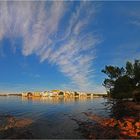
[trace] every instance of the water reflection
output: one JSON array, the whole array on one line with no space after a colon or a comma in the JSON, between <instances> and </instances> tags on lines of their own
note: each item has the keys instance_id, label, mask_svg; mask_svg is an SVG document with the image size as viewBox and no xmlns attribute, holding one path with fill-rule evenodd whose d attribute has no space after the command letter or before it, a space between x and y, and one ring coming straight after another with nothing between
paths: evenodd
<instances>
[{"instance_id":1,"label":"water reflection","mask_svg":"<svg viewBox=\"0 0 140 140\"><path fill-rule=\"evenodd\" d=\"M23 97L18 97L14 96L16 97L0 97L0 113L7 114L11 114L16 117L27 118L31 118L34 122L34 123L31 127L32 132L36 135L36 138L62 138L64 139L69 138L74 138L74 139L78 138L82 138L79 133L74 130L78 127L76 123L72 120L71 121L71 117L78 118L85 120L86 118L82 112L92 112L98 115L104 116L108 116L109 115L104 108L104 102L106 102L106 99L100 98L67 98L47 97L35 97L31 98Z\"/></svg>"},{"instance_id":2,"label":"water reflection","mask_svg":"<svg viewBox=\"0 0 140 140\"><path fill-rule=\"evenodd\" d=\"M63 97L22 97L21 100L22 98L22 102L29 102L27 101L36 102L45 103L49 104L47 103L52 104L61 104L61 103L65 104L69 103L80 102L78 101L83 102L89 101L92 99L90 98L81 98L75 97L71 98Z\"/></svg>"}]
</instances>

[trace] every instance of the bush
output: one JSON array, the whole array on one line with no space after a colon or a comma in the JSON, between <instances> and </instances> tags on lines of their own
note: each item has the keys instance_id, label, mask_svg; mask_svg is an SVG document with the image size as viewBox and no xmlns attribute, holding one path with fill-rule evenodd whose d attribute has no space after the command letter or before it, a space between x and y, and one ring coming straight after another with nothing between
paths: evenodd
<instances>
[{"instance_id":1,"label":"bush","mask_svg":"<svg viewBox=\"0 0 140 140\"><path fill-rule=\"evenodd\" d=\"M119 77L115 82L114 88L112 89L112 93L111 94L113 98L123 99L124 98L132 98L133 94L132 96L132 92L134 87L132 79L127 76L121 76L123 77Z\"/></svg>"},{"instance_id":2,"label":"bush","mask_svg":"<svg viewBox=\"0 0 140 140\"><path fill-rule=\"evenodd\" d=\"M109 77L104 80L103 84L106 88L109 93L110 97L115 98L121 99L124 98L134 98L134 100L139 101L140 101L140 60L135 60L134 63L128 62L126 63L126 67L124 68L120 68L116 66L106 66L104 67L106 68L101 71L106 74Z\"/></svg>"}]
</instances>

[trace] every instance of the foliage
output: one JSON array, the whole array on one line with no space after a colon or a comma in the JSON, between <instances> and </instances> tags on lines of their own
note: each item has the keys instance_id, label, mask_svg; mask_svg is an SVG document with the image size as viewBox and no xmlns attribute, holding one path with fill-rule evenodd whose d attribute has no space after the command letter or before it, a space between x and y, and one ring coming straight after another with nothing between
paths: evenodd
<instances>
[{"instance_id":1,"label":"foliage","mask_svg":"<svg viewBox=\"0 0 140 140\"><path fill-rule=\"evenodd\" d=\"M112 66L105 66L105 69L101 71L106 74L107 74L107 75L111 80L116 79L121 76L122 76L124 72L124 68L120 68L115 66L116 67Z\"/></svg>"},{"instance_id":2,"label":"foliage","mask_svg":"<svg viewBox=\"0 0 140 140\"><path fill-rule=\"evenodd\" d=\"M111 97L116 98L128 98L133 97L133 93L136 89L140 91L140 60L135 60L135 63L127 62L125 68L122 67L120 68L116 66L106 66L104 67L106 68L101 71L106 74L109 77L104 80L103 85L106 87L107 91ZM138 92L138 93L139 97L140 92Z\"/></svg>"},{"instance_id":3,"label":"foliage","mask_svg":"<svg viewBox=\"0 0 140 140\"><path fill-rule=\"evenodd\" d=\"M118 78L115 82L114 88L113 88L112 92L113 92L112 96L115 98L122 98L120 99L124 98L128 98L132 97L132 93L134 88L135 88L135 85L133 84L133 80L129 77L126 75L123 76Z\"/></svg>"}]
</instances>

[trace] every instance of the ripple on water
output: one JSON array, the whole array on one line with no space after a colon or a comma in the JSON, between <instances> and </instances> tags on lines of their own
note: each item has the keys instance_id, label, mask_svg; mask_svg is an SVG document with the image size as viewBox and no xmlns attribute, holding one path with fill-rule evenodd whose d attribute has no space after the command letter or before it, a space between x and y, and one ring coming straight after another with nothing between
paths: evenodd
<instances>
[{"instance_id":1,"label":"ripple on water","mask_svg":"<svg viewBox=\"0 0 140 140\"><path fill-rule=\"evenodd\" d=\"M0 113L11 114L17 117L31 118L34 122L30 128L31 128L35 135L36 135L36 138L83 138L81 134L77 131L74 130L78 127L76 123L71 119L76 117L84 120L85 118L84 114L81 112L92 112L102 116L108 116L108 114L104 108L104 104L105 100L101 98L81 101L82 100L74 100L66 102L61 99L61 101L50 100L46 99L41 100L41 99L32 100L24 99L24 100L20 97L0 97ZM37 137L37 136L41 136L39 137Z\"/></svg>"}]
</instances>

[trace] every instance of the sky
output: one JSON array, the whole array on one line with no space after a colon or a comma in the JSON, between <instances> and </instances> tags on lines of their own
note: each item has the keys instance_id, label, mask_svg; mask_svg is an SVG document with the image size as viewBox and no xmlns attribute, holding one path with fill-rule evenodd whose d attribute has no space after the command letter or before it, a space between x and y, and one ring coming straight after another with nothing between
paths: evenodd
<instances>
[{"instance_id":1,"label":"sky","mask_svg":"<svg viewBox=\"0 0 140 140\"><path fill-rule=\"evenodd\" d=\"M1 2L0 3L0 92L19 92L32 90L37 91L57 89L67 90L90 91L100 93L102 93L106 91L102 84L105 77L107 77L100 71L107 65L111 65L124 66L126 61L134 61L134 59L140 59L140 1L131 2L133 1L123 2L119 1L114 2L72 1L31 1L33 2L25 1L15 2L9 1Z\"/></svg>"}]
</instances>

